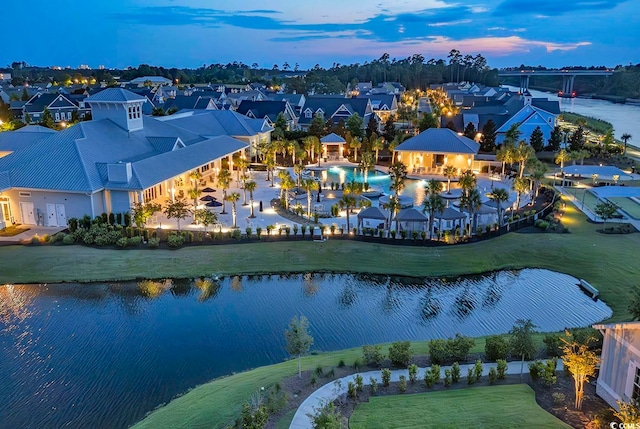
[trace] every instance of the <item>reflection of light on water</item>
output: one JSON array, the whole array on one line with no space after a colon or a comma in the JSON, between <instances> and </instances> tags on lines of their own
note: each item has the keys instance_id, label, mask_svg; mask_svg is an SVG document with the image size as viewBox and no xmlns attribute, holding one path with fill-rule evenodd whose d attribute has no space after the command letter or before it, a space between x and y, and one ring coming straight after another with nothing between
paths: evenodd
<instances>
[{"instance_id":1,"label":"reflection of light on water","mask_svg":"<svg viewBox=\"0 0 640 429\"><path fill-rule=\"evenodd\" d=\"M138 282L138 288L142 294L146 297L152 298L156 298L162 295L166 291L170 289L173 283L171 279L167 279L161 281L145 280Z\"/></svg>"}]
</instances>

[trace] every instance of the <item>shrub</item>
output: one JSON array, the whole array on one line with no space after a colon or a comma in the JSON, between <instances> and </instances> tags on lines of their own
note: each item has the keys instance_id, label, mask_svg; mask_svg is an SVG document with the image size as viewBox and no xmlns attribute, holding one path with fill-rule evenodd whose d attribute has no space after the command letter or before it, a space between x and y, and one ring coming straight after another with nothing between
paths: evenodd
<instances>
[{"instance_id":1,"label":"shrub","mask_svg":"<svg viewBox=\"0 0 640 429\"><path fill-rule=\"evenodd\" d=\"M401 367L406 367L411 359L412 354L410 341L399 341L393 343L389 348L389 358L394 365Z\"/></svg>"},{"instance_id":2,"label":"shrub","mask_svg":"<svg viewBox=\"0 0 640 429\"><path fill-rule=\"evenodd\" d=\"M408 367L409 380L411 384L415 383L417 379L418 367L416 364L410 364Z\"/></svg>"},{"instance_id":3,"label":"shrub","mask_svg":"<svg viewBox=\"0 0 640 429\"><path fill-rule=\"evenodd\" d=\"M62 241L66 235L65 233L61 232L60 232L51 236L50 240L48 241L51 243L55 243L59 241Z\"/></svg>"},{"instance_id":4,"label":"shrub","mask_svg":"<svg viewBox=\"0 0 640 429\"><path fill-rule=\"evenodd\" d=\"M475 363L474 366L473 370L476 382L480 380L482 376L483 370L483 366L482 361L478 359Z\"/></svg>"},{"instance_id":5,"label":"shrub","mask_svg":"<svg viewBox=\"0 0 640 429\"><path fill-rule=\"evenodd\" d=\"M381 372L381 376L382 382L385 387L389 386L390 383L391 373L390 369L386 368L383 368Z\"/></svg>"},{"instance_id":6,"label":"shrub","mask_svg":"<svg viewBox=\"0 0 640 429\"><path fill-rule=\"evenodd\" d=\"M75 242L74 236L72 234L68 234L63 237L62 242L63 244L68 245L74 244Z\"/></svg>"},{"instance_id":7,"label":"shrub","mask_svg":"<svg viewBox=\"0 0 640 429\"><path fill-rule=\"evenodd\" d=\"M323 367L320 365L318 365L315 370L314 373L316 375L320 377L324 376L323 375Z\"/></svg>"},{"instance_id":8,"label":"shrub","mask_svg":"<svg viewBox=\"0 0 640 429\"><path fill-rule=\"evenodd\" d=\"M429 341L429 356L432 363L440 364L444 364L449 361L450 357L447 340L441 339L435 339Z\"/></svg>"},{"instance_id":9,"label":"shrub","mask_svg":"<svg viewBox=\"0 0 640 429\"><path fill-rule=\"evenodd\" d=\"M466 361L468 358L469 352L475 344L475 340L469 337L458 334L456 334L455 338L449 340L450 342L450 346L451 358L455 361Z\"/></svg>"},{"instance_id":10,"label":"shrub","mask_svg":"<svg viewBox=\"0 0 640 429\"><path fill-rule=\"evenodd\" d=\"M68 221L69 232L72 233L73 233L77 230L78 226L78 219L76 218L69 218Z\"/></svg>"},{"instance_id":11,"label":"shrub","mask_svg":"<svg viewBox=\"0 0 640 429\"><path fill-rule=\"evenodd\" d=\"M345 364L344 360L341 359L338 364L339 369L340 368L345 367Z\"/></svg>"},{"instance_id":12,"label":"shrub","mask_svg":"<svg viewBox=\"0 0 640 429\"><path fill-rule=\"evenodd\" d=\"M506 379L507 369L508 371L508 366L506 360L500 359L496 361L497 365L497 375L499 380Z\"/></svg>"},{"instance_id":13,"label":"shrub","mask_svg":"<svg viewBox=\"0 0 640 429\"><path fill-rule=\"evenodd\" d=\"M362 361L358 358L357 357L353 364L353 368L357 370L362 366Z\"/></svg>"},{"instance_id":14,"label":"shrub","mask_svg":"<svg viewBox=\"0 0 640 429\"><path fill-rule=\"evenodd\" d=\"M407 238L407 231L405 230L401 230L400 233L400 235L403 240Z\"/></svg>"},{"instance_id":15,"label":"shrub","mask_svg":"<svg viewBox=\"0 0 640 429\"><path fill-rule=\"evenodd\" d=\"M299 230L298 224L294 224L293 227L293 234L296 235L298 234L298 230Z\"/></svg>"},{"instance_id":16,"label":"shrub","mask_svg":"<svg viewBox=\"0 0 640 429\"><path fill-rule=\"evenodd\" d=\"M566 396L564 393L560 392L554 392L552 395L554 405L559 406L563 405L565 402Z\"/></svg>"},{"instance_id":17,"label":"shrub","mask_svg":"<svg viewBox=\"0 0 640 429\"><path fill-rule=\"evenodd\" d=\"M261 227L257 227L256 230L256 234L259 240L261 237L262 233L262 229Z\"/></svg>"},{"instance_id":18,"label":"shrub","mask_svg":"<svg viewBox=\"0 0 640 429\"><path fill-rule=\"evenodd\" d=\"M159 247L160 241L157 237L153 237L148 240L148 247L152 249L156 249Z\"/></svg>"},{"instance_id":19,"label":"shrub","mask_svg":"<svg viewBox=\"0 0 640 429\"><path fill-rule=\"evenodd\" d=\"M446 387L450 387L452 383L451 372L451 370L449 369L445 369L444 374L445 372L444 382L444 386Z\"/></svg>"},{"instance_id":20,"label":"shrub","mask_svg":"<svg viewBox=\"0 0 640 429\"><path fill-rule=\"evenodd\" d=\"M182 235L174 234L170 234L167 238L167 245L171 248L177 248L181 247L184 243L184 238Z\"/></svg>"},{"instance_id":21,"label":"shrub","mask_svg":"<svg viewBox=\"0 0 640 429\"><path fill-rule=\"evenodd\" d=\"M306 236L307 226L303 224L301 227L301 233L304 238L305 234Z\"/></svg>"},{"instance_id":22,"label":"shrub","mask_svg":"<svg viewBox=\"0 0 640 429\"><path fill-rule=\"evenodd\" d=\"M311 385L314 386L317 384L317 377L315 373L313 374L312 374L310 382Z\"/></svg>"},{"instance_id":23,"label":"shrub","mask_svg":"<svg viewBox=\"0 0 640 429\"><path fill-rule=\"evenodd\" d=\"M359 374L355 376L355 380L356 390L361 392L362 390L363 392L363 377Z\"/></svg>"},{"instance_id":24,"label":"shrub","mask_svg":"<svg viewBox=\"0 0 640 429\"><path fill-rule=\"evenodd\" d=\"M461 370L459 365L458 362L454 362L452 366L451 371L452 382L455 383L459 382L459 381L461 377Z\"/></svg>"},{"instance_id":25,"label":"shrub","mask_svg":"<svg viewBox=\"0 0 640 429\"><path fill-rule=\"evenodd\" d=\"M381 350L381 346L370 345L366 345L362 347L363 351L363 356L364 362L368 365L378 365L385 357Z\"/></svg>"},{"instance_id":26,"label":"shrub","mask_svg":"<svg viewBox=\"0 0 640 429\"><path fill-rule=\"evenodd\" d=\"M403 393L405 393L407 388L407 381L405 376L403 375L402 374L399 378L399 383L398 387L400 392Z\"/></svg>"},{"instance_id":27,"label":"shrub","mask_svg":"<svg viewBox=\"0 0 640 429\"><path fill-rule=\"evenodd\" d=\"M250 227L246 227L245 231L246 237L250 239L252 235L252 228Z\"/></svg>"},{"instance_id":28,"label":"shrub","mask_svg":"<svg viewBox=\"0 0 640 429\"><path fill-rule=\"evenodd\" d=\"M108 214L108 222L110 225L114 225L115 223L115 216L113 212L112 212Z\"/></svg>"},{"instance_id":29,"label":"shrub","mask_svg":"<svg viewBox=\"0 0 640 429\"><path fill-rule=\"evenodd\" d=\"M233 239L240 240L241 238L241 233L240 229L236 228L232 230L231 236ZM192 233L188 233L191 234L192 237Z\"/></svg>"},{"instance_id":30,"label":"shrub","mask_svg":"<svg viewBox=\"0 0 640 429\"><path fill-rule=\"evenodd\" d=\"M552 357L561 355L560 354L561 342L560 337L556 334L548 334L544 337L543 341L545 345L546 351L547 356Z\"/></svg>"},{"instance_id":31,"label":"shrub","mask_svg":"<svg viewBox=\"0 0 640 429\"><path fill-rule=\"evenodd\" d=\"M370 391L372 395L375 395L377 392L377 387L378 389L377 383L377 379L373 377L370 377Z\"/></svg>"},{"instance_id":32,"label":"shrub","mask_svg":"<svg viewBox=\"0 0 640 429\"><path fill-rule=\"evenodd\" d=\"M357 393L356 386L353 382L349 381L347 387L348 385L348 397L355 400L356 398L357 400Z\"/></svg>"},{"instance_id":33,"label":"shrub","mask_svg":"<svg viewBox=\"0 0 640 429\"><path fill-rule=\"evenodd\" d=\"M40 243L40 238L36 236L35 236L31 238L30 243L30 244L35 245L41 244Z\"/></svg>"},{"instance_id":34,"label":"shrub","mask_svg":"<svg viewBox=\"0 0 640 429\"><path fill-rule=\"evenodd\" d=\"M541 219L537 219L534 223L534 226L543 230L547 230L549 227L549 222L546 221Z\"/></svg>"},{"instance_id":35,"label":"shrub","mask_svg":"<svg viewBox=\"0 0 640 429\"><path fill-rule=\"evenodd\" d=\"M468 367L467 380L468 385L472 385L475 384L476 380L474 369L470 367L469 369Z\"/></svg>"},{"instance_id":36,"label":"shrub","mask_svg":"<svg viewBox=\"0 0 640 429\"><path fill-rule=\"evenodd\" d=\"M557 378L555 373L557 366L557 358L553 358L548 360L544 366L544 371L542 375L542 380L545 386L550 387L557 382Z\"/></svg>"},{"instance_id":37,"label":"shrub","mask_svg":"<svg viewBox=\"0 0 640 429\"><path fill-rule=\"evenodd\" d=\"M137 246L141 243L142 239L140 236L135 236L128 239L129 242L129 246Z\"/></svg>"},{"instance_id":38,"label":"shrub","mask_svg":"<svg viewBox=\"0 0 640 429\"><path fill-rule=\"evenodd\" d=\"M329 370L326 374L327 377L332 378L335 376L335 369L333 368L330 369L332 370Z\"/></svg>"},{"instance_id":39,"label":"shrub","mask_svg":"<svg viewBox=\"0 0 640 429\"><path fill-rule=\"evenodd\" d=\"M121 237L123 238L118 239L116 243L117 246L121 248L126 248L129 244L129 239L126 237Z\"/></svg>"},{"instance_id":40,"label":"shrub","mask_svg":"<svg viewBox=\"0 0 640 429\"><path fill-rule=\"evenodd\" d=\"M541 361L537 360L535 361L530 363L529 366L529 372L531 380L535 382L539 380L540 378L544 373L544 365Z\"/></svg>"},{"instance_id":41,"label":"shrub","mask_svg":"<svg viewBox=\"0 0 640 429\"><path fill-rule=\"evenodd\" d=\"M493 385L497 380L497 373L496 368L492 367L491 367L488 374L488 379L490 384Z\"/></svg>"},{"instance_id":42,"label":"shrub","mask_svg":"<svg viewBox=\"0 0 640 429\"><path fill-rule=\"evenodd\" d=\"M506 359L509 348L507 340L504 337L496 335L487 337L485 345L485 356L488 361L495 361L499 359Z\"/></svg>"},{"instance_id":43,"label":"shrub","mask_svg":"<svg viewBox=\"0 0 640 429\"><path fill-rule=\"evenodd\" d=\"M395 230L391 230L390 233L392 239L395 239L396 237L396 232Z\"/></svg>"}]
</instances>

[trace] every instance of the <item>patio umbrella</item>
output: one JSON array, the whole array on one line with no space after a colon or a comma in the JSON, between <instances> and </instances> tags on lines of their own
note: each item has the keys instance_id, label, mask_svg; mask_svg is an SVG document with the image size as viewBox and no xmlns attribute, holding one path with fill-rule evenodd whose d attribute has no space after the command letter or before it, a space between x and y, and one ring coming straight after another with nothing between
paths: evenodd
<instances>
[{"instance_id":1,"label":"patio umbrella","mask_svg":"<svg viewBox=\"0 0 640 429\"><path fill-rule=\"evenodd\" d=\"M219 207L223 204L215 200L213 200L205 204L206 207Z\"/></svg>"},{"instance_id":2,"label":"patio umbrella","mask_svg":"<svg viewBox=\"0 0 640 429\"><path fill-rule=\"evenodd\" d=\"M214 197L209 195L206 195L202 197L201 196L200 201L214 201L215 199Z\"/></svg>"},{"instance_id":3,"label":"patio umbrella","mask_svg":"<svg viewBox=\"0 0 640 429\"><path fill-rule=\"evenodd\" d=\"M207 193L211 193L216 192L216 190L210 187L205 187L207 188L202 189L202 192Z\"/></svg>"}]
</instances>

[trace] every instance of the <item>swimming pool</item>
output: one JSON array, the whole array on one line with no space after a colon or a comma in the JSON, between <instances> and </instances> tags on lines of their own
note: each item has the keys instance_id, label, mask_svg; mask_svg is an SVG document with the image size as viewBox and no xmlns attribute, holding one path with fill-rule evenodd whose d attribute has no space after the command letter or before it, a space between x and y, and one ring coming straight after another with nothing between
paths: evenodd
<instances>
[{"instance_id":1,"label":"swimming pool","mask_svg":"<svg viewBox=\"0 0 640 429\"><path fill-rule=\"evenodd\" d=\"M325 170L311 172L316 177L320 177L323 183L327 183L328 187L333 183L348 183L352 181L364 183L364 174L359 168L355 167L332 166ZM387 194L391 194L390 185L391 181L388 174L378 170L373 169L368 172L367 177L367 181L370 186L370 190L381 192ZM415 206L421 206L423 202L425 194L424 189L426 182L423 180L406 179L405 184L405 188L400 194L412 198ZM373 202L377 206L377 201L374 197Z\"/></svg>"}]
</instances>

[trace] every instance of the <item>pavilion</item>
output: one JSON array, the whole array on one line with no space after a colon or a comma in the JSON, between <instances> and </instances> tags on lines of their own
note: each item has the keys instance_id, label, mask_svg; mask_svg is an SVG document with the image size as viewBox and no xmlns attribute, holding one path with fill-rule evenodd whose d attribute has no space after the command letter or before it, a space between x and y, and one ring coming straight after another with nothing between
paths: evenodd
<instances>
[{"instance_id":1,"label":"pavilion","mask_svg":"<svg viewBox=\"0 0 640 429\"><path fill-rule=\"evenodd\" d=\"M346 140L340 136L334 133L332 133L325 136L320 139L323 149L323 157L325 160L343 160L344 147L346 144Z\"/></svg>"}]
</instances>

